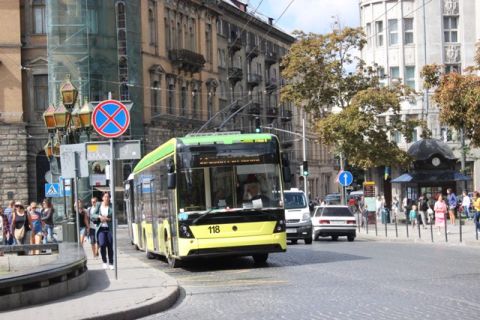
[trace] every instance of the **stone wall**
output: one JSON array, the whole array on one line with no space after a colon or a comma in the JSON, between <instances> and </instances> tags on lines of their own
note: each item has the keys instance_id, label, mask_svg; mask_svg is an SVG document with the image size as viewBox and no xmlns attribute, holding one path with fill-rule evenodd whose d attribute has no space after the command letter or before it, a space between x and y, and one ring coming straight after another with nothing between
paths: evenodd
<instances>
[{"instance_id":1,"label":"stone wall","mask_svg":"<svg viewBox=\"0 0 480 320\"><path fill-rule=\"evenodd\" d=\"M17 200L27 204L28 199L27 166L27 138L24 124L0 124L0 205L5 206L10 199Z\"/></svg>"}]
</instances>

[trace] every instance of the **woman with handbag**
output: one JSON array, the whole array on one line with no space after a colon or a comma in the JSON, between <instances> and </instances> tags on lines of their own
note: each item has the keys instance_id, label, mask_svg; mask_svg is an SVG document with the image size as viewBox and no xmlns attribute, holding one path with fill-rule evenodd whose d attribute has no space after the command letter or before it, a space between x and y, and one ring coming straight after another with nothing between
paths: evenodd
<instances>
[{"instance_id":1,"label":"woman with handbag","mask_svg":"<svg viewBox=\"0 0 480 320\"><path fill-rule=\"evenodd\" d=\"M25 209L22 203L16 201L15 208L13 212L12 225L12 231L15 240L15 244L25 244L26 236L28 237L27 231L31 229L29 227L31 224L29 215L25 211ZM27 243L31 243L28 240Z\"/></svg>"}]
</instances>

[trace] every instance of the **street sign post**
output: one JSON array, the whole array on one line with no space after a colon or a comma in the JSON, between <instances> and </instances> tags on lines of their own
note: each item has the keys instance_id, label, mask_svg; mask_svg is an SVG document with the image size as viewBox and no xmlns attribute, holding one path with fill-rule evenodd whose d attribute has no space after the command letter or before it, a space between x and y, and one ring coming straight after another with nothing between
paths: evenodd
<instances>
[{"instance_id":1,"label":"street sign post","mask_svg":"<svg viewBox=\"0 0 480 320\"><path fill-rule=\"evenodd\" d=\"M122 103L118 101L109 99L98 104L94 109L92 113L92 125L98 134L109 139L109 143L87 143L85 148L87 160L93 161L98 160L109 160L110 178L110 188L112 211L113 241L114 252L115 278L118 279L117 235L116 234L117 222L115 206L115 173L114 175L115 160L138 159L141 157L140 141L114 142L113 138L119 137L126 132L130 124L130 116L128 108Z\"/></svg>"}]
</instances>

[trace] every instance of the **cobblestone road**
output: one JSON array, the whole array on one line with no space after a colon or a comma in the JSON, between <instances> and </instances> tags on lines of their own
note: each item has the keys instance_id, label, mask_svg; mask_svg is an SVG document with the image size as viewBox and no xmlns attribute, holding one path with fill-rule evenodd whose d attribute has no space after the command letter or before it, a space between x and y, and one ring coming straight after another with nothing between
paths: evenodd
<instances>
[{"instance_id":1,"label":"cobblestone road","mask_svg":"<svg viewBox=\"0 0 480 320\"><path fill-rule=\"evenodd\" d=\"M200 261L180 269L169 269L163 261L145 259L143 254L133 249L127 251L176 278L183 288L182 297L174 307L168 311L148 318L153 319L371 319L476 319L480 313L480 248L401 243L390 243L366 240L353 242L321 240L309 245L289 245L287 253L271 254L267 267L255 267L250 258L221 259Z\"/></svg>"}]
</instances>

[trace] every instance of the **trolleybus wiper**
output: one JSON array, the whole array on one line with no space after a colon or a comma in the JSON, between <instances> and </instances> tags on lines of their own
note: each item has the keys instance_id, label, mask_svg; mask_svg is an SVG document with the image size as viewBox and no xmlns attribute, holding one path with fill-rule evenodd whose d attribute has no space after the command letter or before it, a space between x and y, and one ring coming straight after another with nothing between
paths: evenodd
<instances>
[{"instance_id":1,"label":"trolleybus wiper","mask_svg":"<svg viewBox=\"0 0 480 320\"><path fill-rule=\"evenodd\" d=\"M211 209L210 209L202 213L196 218L192 221L192 225L195 225L198 221L202 219L214 210L213 208Z\"/></svg>"}]
</instances>

